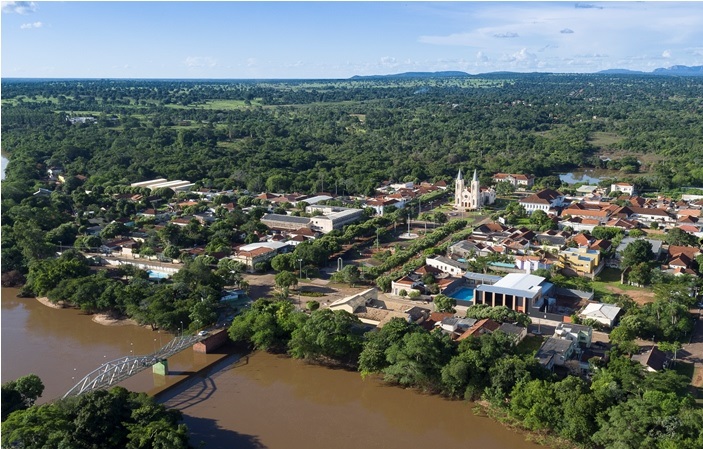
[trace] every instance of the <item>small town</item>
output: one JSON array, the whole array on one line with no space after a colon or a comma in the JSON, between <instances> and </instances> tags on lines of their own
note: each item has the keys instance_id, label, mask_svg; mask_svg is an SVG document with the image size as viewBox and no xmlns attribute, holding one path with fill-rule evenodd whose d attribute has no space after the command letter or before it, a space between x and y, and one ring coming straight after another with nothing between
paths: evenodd
<instances>
[{"instance_id":1,"label":"small town","mask_svg":"<svg viewBox=\"0 0 703 449\"><path fill-rule=\"evenodd\" d=\"M675 329L629 329L629 353L648 370L657 371L694 361L692 371L703 377L702 347L667 343L666 336L692 337L696 321L687 314L701 308L699 268L703 259L699 244L703 231L698 221L703 209L703 195L689 194L676 201L654 194L639 196L634 184L623 182L568 186L569 194L548 188L538 189L531 174L493 174L490 186L481 185L476 170L468 181L460 170L453 182L384 182L373 197L351 197L323 191L315 195L279 192L216 191L188 181L157 179L134 183L111 196L118 206L109 211L85 214L85 235L76 237L75 247L95 265L123 267L127 264L147 271L152 282L167 282L187 260L198 260L218 270L240 271L222 291L220 300L238 310L269 292L295 303L296 308L309 311L324 308L347 311L371 329L380 328L394 317L445 333L456 343L473 335L503 331L519 344L529 335L529 343L538 348L535 357L543 367L567 374L589 376L594 360L605 358L611 342L610 332L631 309L662 300L651 286L674 279L683 309L667 313L680 314L681 324ZM212 239L209 243L174 249L178 236L205 234L207 229L217 229L235 214L249 219L233 230L242 243L230 246ZM456 219L467 226L391 266L385 262ZM61 166L47 169L47 182L59 184L67 181ZM352 225L373 223L372 230L343 240ZM488 309L515 312L493 320ZM115 209L133 211L129 216L114 217ZM316 240L326 251L314 253ZM496 191L511 192L498 197Z\"/></svg>"},{"instance_id":2,"label":"small town","mask_svg":"<svg viewBox=\"0 0 703 449\"><path fill-rule=\"evenodd\" d=\"M1 307L2 369L0 448L201 449L418 449L423 447L501 449L703 449L703 59L700 5L688 2L171 2L6 2L2 3Z\"/></svg>"}]
</instances>

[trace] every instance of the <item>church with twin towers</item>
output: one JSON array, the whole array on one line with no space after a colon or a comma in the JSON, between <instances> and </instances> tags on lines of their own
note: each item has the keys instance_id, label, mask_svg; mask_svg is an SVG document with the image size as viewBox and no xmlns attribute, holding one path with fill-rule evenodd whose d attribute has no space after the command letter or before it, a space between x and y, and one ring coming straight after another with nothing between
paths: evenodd
<instances>
[{"instance_id":1,"label":"church with twin towers","mask_svg":"<svg viewBox=\"0 0 703 449\"><path fill-rule=\"evenodd\" d=\"M486 188L482 188L478 179L477 170L474 171L472 180L467 184L464 179L460 168L455 181L455 198L454 205L455 209L462 211L469 211L478 210L485 205L494 204L496 197L496 193L493 187Z\"/></svg>"}]
</instances>

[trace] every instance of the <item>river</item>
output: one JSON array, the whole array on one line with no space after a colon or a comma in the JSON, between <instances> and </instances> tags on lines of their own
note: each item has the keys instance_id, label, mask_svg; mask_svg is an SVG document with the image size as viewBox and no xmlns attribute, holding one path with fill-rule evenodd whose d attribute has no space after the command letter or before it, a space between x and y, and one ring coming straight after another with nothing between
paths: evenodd
<instances>
[{"instance_id":1,"label":"river","mask_svg":"<svg viewBox=\"0 0 703 449\"><path fill-rule=\"evenodd\" d=\"M430 447L464 447L472 445L486 449L536 449L542 447L525 441L524 436L503 427L489 418L475 416L469 403L444 399L384 385L376 379L362 380L358 373L307 365L303 362L264 353L257 353L243 360L233 356L222 359L211 368L208 376L196 375L162 395L161 400L170 406L181 410L192 434L192 443L197 447L202 440L204 448L221 448L320 449L334 447L340 449L365 447L395 449ZM101 326L77 310L49 308L32 299L16 298L17 289L2 288L2 383L29 373L39 374L46 386L42 402L61 396L80 378L107 360L133 352L137 354L152 352L155 347L168 341L169 336L136 326ZM169 360L170 369L181 375L169 376L169 382L184 377L198 366L216 360L214 355L203 355L186 350ZM132 390L153 393L164 383L163 378L147 370L121 384Z\"/></svg>"}]
</instances>

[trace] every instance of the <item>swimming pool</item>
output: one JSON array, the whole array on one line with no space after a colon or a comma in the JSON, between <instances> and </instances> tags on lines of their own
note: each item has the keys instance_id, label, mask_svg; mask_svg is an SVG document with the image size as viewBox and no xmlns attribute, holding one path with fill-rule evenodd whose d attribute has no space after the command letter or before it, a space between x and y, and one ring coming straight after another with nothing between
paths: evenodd
<instances>
[{"instance_id":1,"label":"swimming pool","mask_svg":"<svg viewBox=\"0 0 703 449\"><path fill-rule=\"evenodd\" d=\"M151 270L148 270L147 272L149 276L150 279L167 279L171 274L169 273Z\"/></svg>"},{"instance_id":2,"label":"swimming pool","mask_svg":"<svg viewBox=\"0 0 703 449\"><path fill-rule=\"evenodd\" d=\"M464 301L472 301L474 296L474 289L466 287L463 287L450 294L449 296L456 299Z\"/></svg>"}]
</instances>

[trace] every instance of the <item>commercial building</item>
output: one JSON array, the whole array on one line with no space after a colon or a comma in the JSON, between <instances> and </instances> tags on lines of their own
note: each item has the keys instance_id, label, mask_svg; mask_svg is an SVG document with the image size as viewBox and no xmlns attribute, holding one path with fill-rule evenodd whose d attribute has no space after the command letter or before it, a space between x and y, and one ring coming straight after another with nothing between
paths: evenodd
<instances>
[{"instance_id":1,"label":"commercial building","mask_svg":"<svg viewBox=\"0 0 703 449\"><path fill-rule=\"evenodd\" d=\"M474 297L475 304L487 304L493 307L498 306L505 306L513 310L529 314L529 308L536 307L542 303L541 299L549 296L554 286L542 277L530 274L511 273L501 279L493 284L482 284L477 286L475 290Z\"/></svg>"}]
</instances>

